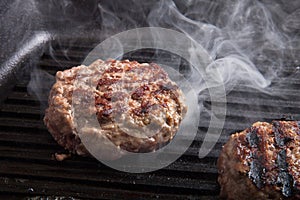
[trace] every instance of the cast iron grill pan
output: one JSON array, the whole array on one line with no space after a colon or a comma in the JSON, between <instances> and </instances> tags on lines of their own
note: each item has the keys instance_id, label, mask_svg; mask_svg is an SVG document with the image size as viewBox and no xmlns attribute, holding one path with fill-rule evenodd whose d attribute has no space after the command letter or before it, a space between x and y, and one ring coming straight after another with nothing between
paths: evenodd
<instances>
[{"instance_id":1,"label":"cast iron grill pan","mask_svg":"<svg viewBox=\"0 0 300 200\"><path fill-rule=\"evenodd\" d=\"M13 89L1 106L0 118L0 199L27 199L142 199L218 199L219 189L217 182L217 173L216 162L222 146L227 140L230 134L247 127L256 121L268 121L288 116L299 120L300 108L300 95L297 90L300 86L300 78L284 79L287 74L293 73L292 68L287 67L281 77L275 80L273 84L286 81L285 87L277 87L281 94L284 94L284 98L275 97L244 86L237 87L227 95L227 116L222 134L217 144L208 156L202 159L198 159L198 152L209 124L209 115L205 114L201 115L201 119L197 136L188 151L175 162L166 168L151 173L133 174L121 172L111 169L94 159L75 156L62 162L57 162L52 155L57 152L66 152L53 139L43 123L43 107L36 97L31 95L26 91L29 78L28 74L17 82ZM59 45L52 42L53 51L44 53L38 63L38 67L53 75L58 71L80 64L89 51L93 48L94 44L79 45L73 44L70 49L68 41L60 41ZM155 59L156 51L145 49L144 50L127 54L123 57L141 62L148 62ZM160 58L164 56L166 64L172 57L164 52L160 52ZM209 109L211 103L209 97L203 104ZM183 60L179 68L184 71L187 64ZM68 49L67 54L62 49ZM45 88L46 93L51 88Z\"/></svg>"}]
</instances>

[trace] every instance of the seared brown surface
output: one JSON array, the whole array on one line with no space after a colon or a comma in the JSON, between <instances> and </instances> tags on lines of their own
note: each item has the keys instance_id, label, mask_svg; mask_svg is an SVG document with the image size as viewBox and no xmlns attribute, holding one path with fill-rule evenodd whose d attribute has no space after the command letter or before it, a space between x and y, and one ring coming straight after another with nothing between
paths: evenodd
<instances>
[{"instance_id":1,"label":"seared brown surface","mask_svg":"<svg viewBox=\"0 0 300 200\"><path fill-rule=\"evenodd\" d=\"M92 132L107 138L119 148L133 152L147 152L152 151L169 142L174 136L186 111L186 107L183 103L183 97L182 93L176 84L170 80L161 67L155 64L140 63L136 62L111 60L107 61L97 60L88 67L84 66L75 67L71 69L57 72L56 77L56 82L52 88L49 98L49 107L46 111L44 121L48 129L58 143L73 153L86 156L87 152L81 142L74 124L74 117L72 111L72 95L74 91L81 96L89 95L91 91L95 96L95 105L90 109L95 109L99 123L101 128L96 130L93 128L84 128L85 133ZM78 88L74 81L79 72L81 79L93 75L92 81L97 81L96 88L89 88L85 85L80 83ZM82 113L76 113L82 116L87 114L83 108Z\"/></svg>"},{"instance_id":2,"label":"seared brown surface","mask_svg":"<svg viewBox=\"0 0 300 200\"><path fill-rule=\"evenodd\" d=\"M295 121L273 121L272 123L260 122L255 123L249 128L239 133L233 134L223 148L218 161L219 175L218 180L221 186L221 197L227 199L299 199L299 186L300 180L299 174L300 168L299 164L300 136L299 122Z\"/></svg>"}]
</instances>

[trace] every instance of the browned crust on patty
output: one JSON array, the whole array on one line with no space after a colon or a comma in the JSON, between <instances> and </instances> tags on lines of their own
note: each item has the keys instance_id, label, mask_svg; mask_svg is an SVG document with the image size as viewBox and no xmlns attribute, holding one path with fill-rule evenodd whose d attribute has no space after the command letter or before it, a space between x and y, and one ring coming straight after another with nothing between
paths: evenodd
<instances>
[{"instance_id":1,"label":"browned crust on patty","mask_svg":"<svg viewBox=\"0 0 300 200\"><path fill-rule=\"evenodd\" d=\"M168 143L175 135L186 112L186 107L183 102L183 94L175 83L171 81L167 75L161 67L155 64L140 63L133 61L131 62L127 60L123 61L109 60L107 61L97 60L89 66L82 66L74 67L68 70L56 72L56 81L51 90L49 97L49 106L46 110L44 120L46 126L57 142L71 152L81 155L89 155L81 142L74 124L74 117L72 111L72 95L75 91L83 96L92 91L95 96L95 106L91 109L95 110L101 129L93 132L109 139L118 148L132 152L151 152ZM81 69L88 72L80 74L81 77L88 76L92 73L98 80L92 80L97 82L96 87L88 90L74 87L75 77L82 72Z\"/></svg>"},{"instance_id":2,"label":"browned crust on patty","mask_svg":"<svg viewBox=\"0 0 300 200\"><path fill-rule=\"evenodd\" d=\"M224 145L218 161L219 176L218 181L221 187L221 191L220 196L225 199L299 199L299 173L300 169L299 162L299 145L300 139L299 122L295 121L273 121L272 123L260 122L256 122L249 128L239 133L231 135L229 141Z\"/></svg>"}]
</instances>

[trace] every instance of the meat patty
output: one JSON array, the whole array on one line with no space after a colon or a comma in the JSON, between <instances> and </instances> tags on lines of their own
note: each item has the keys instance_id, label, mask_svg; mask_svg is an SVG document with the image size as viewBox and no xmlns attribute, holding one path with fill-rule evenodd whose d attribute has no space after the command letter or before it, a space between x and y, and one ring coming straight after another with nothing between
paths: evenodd
<instances>
[{"instance_id":1,"label":"meat patty","mask_svg":"<svg viewBox=\"0 0 300 200\"><path fill-rule=\"evenodd\" d=\"M183 98L183 94L176 84L170 80L166 72L159 65L152 63L139 63L135 61L97 60L89 66L83 65L66 70L57 72L56 77L56 81L51 90L48 101L49 105L45 112L44 122L50 132L58 143L72 153L76 153L80 155L88 155L89 153L81 141L78 132L74 117L74 105L79 106L83 110L77 109L76 114L83 116L90 114L96 115L100 127L86 128L79 130L84 134L95 134L100 138L104 137L110 140L118 149L122 149L131 152L149 152L154 151L170 142L179 128L179 126L187 110ZM89 94L94 96L93 104L91 108L84 103L85 99ZM79 103L72 98L75 93L82 98ZM94 87L89 86L86 82L95 82ZM99 144L103 150L105 144Z\"/></svg>"},{"instance_id":2,"label":"meat patty","mask_svg":"<svg viewBox=\"0 0 300 200\"><path fill-rule=\"evenodd\" d=\"M300 187L300 122L294 121L273 121L272 123L260 122L256 122L249 128L239 133L231 135L229 141L224 145L218 161L219 175L218 180L221 187L221 192L220 196L225 199L259 199L263 200L268 199L300 199L299 191Z\"/></svg>"}]
</instances>

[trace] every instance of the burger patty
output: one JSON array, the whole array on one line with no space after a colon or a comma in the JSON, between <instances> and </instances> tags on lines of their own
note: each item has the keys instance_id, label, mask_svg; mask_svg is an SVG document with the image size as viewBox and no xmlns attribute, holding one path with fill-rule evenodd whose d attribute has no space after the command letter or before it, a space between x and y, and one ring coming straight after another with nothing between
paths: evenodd
<instances>
[{"instance_id":1,"label":"burger patty","mask_svg":"<svg viewBox=\"0 0 300 200\"><path fill-rule=\"evenodd\" d=\"M89 128L85 127L79 131L84 134L96 134L99 138L104 137L110 140L118 149L122 149L131 152L149 152L154 151L168 143L174 137L187 110L183 100L183 94L176 84L170 80L166 72L159 65L152 63L139 63L135 61L98 60L88 66L83 65L63 71L58 71L56 75L56 82L51 89L48 101L49 105L45 112L44 122L50 132L58 143L72 153L76 153L80 155L89 155L88 151L82 143L79 134L77 123L75 117L79 116L94 115L97 117L98 127ZM89 97L93 95L93 105L85 105L85 98ZM89 82L95 82L94 87L89 86ZM72 99L75 94L82 99ZM74 105L77 105L76 112L76 116L74 113ZM105 144L99 144L99 146L105 146Z\"/></svg>"},{"instance_id":2,"label":"burger patty","mask_svg":"<svg viewBox=\"0 0 300 200\"><path fill-rule=\"evenodd\" d=\"M221 187L221 192L220 196L225 199L278 199L300 199L299 189L300 185L300 122L294 121L274 121L271 123L261 122L257 122L242 132L231 135L229 141L224 145L218 160L219 175L218 180Z\"/></svg>"}]
</instances>

